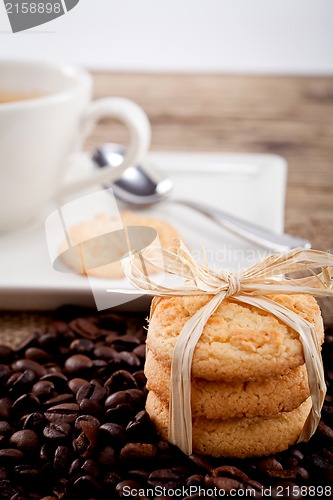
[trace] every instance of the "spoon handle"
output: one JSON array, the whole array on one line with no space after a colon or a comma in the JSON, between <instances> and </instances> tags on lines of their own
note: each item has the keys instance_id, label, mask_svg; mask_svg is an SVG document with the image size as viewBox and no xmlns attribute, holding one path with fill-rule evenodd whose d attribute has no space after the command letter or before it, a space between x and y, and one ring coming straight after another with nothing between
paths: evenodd
<instances>
[{"instance_id":1,"label":"spoon handle","mask_svg":"<svg viewBox=\"0 0 333 500\"><path fill-rule=\"evenodd\" d=\"M311 248L311 243L304 239L286 234L278 234L229 214L221 210L202 203L194 202L187 200L178 199L173 201L197 211L224 228L231 231L237 235L265 248L278 252L282 252L299 247L308 249Z\"/></svg>"}]
</instances>

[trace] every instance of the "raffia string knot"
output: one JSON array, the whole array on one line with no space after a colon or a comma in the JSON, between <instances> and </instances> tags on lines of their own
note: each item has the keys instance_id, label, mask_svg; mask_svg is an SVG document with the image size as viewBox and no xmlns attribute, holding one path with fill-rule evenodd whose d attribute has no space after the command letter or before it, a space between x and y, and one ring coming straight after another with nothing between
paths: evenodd
<instances>
[{"instance_id":1,"label":"raffia string knot","mask_svg":"<svg viewBox=\"0 0 333 500\"><path fill-rule=\"evenodd\" d=\"M222 269L216 273L218 278L227 283L226 297L230 297L238 295L241 291L242 285L241 286L241 281L238 276L238 275L234 273L228 272Z\"/></svg>"},{"instance_id":2,"label":"raffia string knot","mask_svg":"<svg viewBox=\"0 0 333 500\"><path fill-rule=\"evenodd\" d=\"M294 312L269 298L270 295L300 293L318 296L333 296L333 257L330 253L313 250L294 249L284 254L270 256L253 266L238 273L231 273L223 270L217 273L208 269L195 261L186 245L181 240L176 254L158 247L148 247L140 252L133 250L122 258L124 272L129 281L144 294L160 297L208 294L211 299L189 319L179 334L172 357L169 411L169 420L168 439L188 455L192 453L191 369L194 350L206 323L226 297L232 297L235 301L253 306L271 314L298 333L303 349L312 401L312 407L298 441L307 441L315 431L318 425L326 391L324 374L318 338L313 324L305 320ZM161 271L177 276L182 283L171 286L159 283L149 277L146 270L152 265ZM308 272L308 277L292 278L287 275L297 271ZM138 291L126 289L121 292L137 295ZM153 301L151 311L152 316L157 301ZM119 289L107 291L119 293Z\"/></svg>"}]
</instances>

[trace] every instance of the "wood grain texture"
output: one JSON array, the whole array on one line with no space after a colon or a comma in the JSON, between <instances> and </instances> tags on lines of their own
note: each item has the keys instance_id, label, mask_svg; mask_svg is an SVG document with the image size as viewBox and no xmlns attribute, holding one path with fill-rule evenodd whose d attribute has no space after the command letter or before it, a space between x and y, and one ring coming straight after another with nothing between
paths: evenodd
<instances>
[{"instance_id":1,"label":"wood grain texture","mask_svg":"<svg viewBox=\"0 0 333 500\"><path fill-rule=\"evenodd\" d=\"M317 77L292 77L220 75L141 74L95 73L95 97L117 95L131 98L144 108L150 119L153 131L151 150L250 152L279 154L286 158L289 166L286 205L286 231L311 239L314 248L333 251L333 78ZM109 122L100 125L88 142L89 147L108 141L125 143L128 139L125 129L116 122ZM333 322L333 305L326 298L322 303L325 319Z\"/></svg>"}]
</instances>

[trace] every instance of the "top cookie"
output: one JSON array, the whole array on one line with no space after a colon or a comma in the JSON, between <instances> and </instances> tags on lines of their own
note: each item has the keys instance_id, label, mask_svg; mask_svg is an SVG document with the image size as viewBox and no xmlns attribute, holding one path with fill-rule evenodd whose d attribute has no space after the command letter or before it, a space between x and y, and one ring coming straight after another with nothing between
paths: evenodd
<instances>
[{"instance_id":1,"label":"top cookie","mask_svg":"<svg viewBox=\"0 0 333 500\"><path fill-rule=\"evenodd\" d=\"M305 362L299 334L274 316L250 305L242 304L226 298L209 319L195 348L192 366L192 376L209 380L249 380L253 378L266 377L283 374ZM179 333L187 321L191 317L210 300L211 296L200 295L165 298L158 300L150 321L147 339L147 346L154 354L155 358L170 366L173 352ZM274 295L271 299L288 308L313 324L316 330L321 345L324 337L323 324L319 307L315 299L311 295L295 294L291 295Z\"/></svg>"}]
</instances>

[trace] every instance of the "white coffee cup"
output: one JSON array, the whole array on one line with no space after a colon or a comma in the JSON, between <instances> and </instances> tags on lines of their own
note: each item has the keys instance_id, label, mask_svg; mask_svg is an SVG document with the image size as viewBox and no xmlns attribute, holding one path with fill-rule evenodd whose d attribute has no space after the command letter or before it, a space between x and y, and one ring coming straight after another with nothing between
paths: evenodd
<instances>
[{"instance_id":1,"label":"white coffee cup","mask_svg":"<svg viewBox=\"0 0 333 500\"><path fill-rule=\"evenodd\" d=\"M8 93L33 97L22 100L14 100L10 102L0 102L0 231L10 229L23 224L39 214L41 210L50 200L116 179L125 168L140 160L147 151L150 143L151 131L147 117L141 108L130 100L118 97L106 98L91 102L92 86L92 78L86 70L69 66L44 62L0 61L0 96ZM118 167L86 172L69 184L64 184L65 175L69 167L69 157L73 161L73 153L78 153L86 138L92 131L98 121L106 117L112 117L120 120L129 128L130 142L123 163Z\"/></svg>"}]
</instances>

